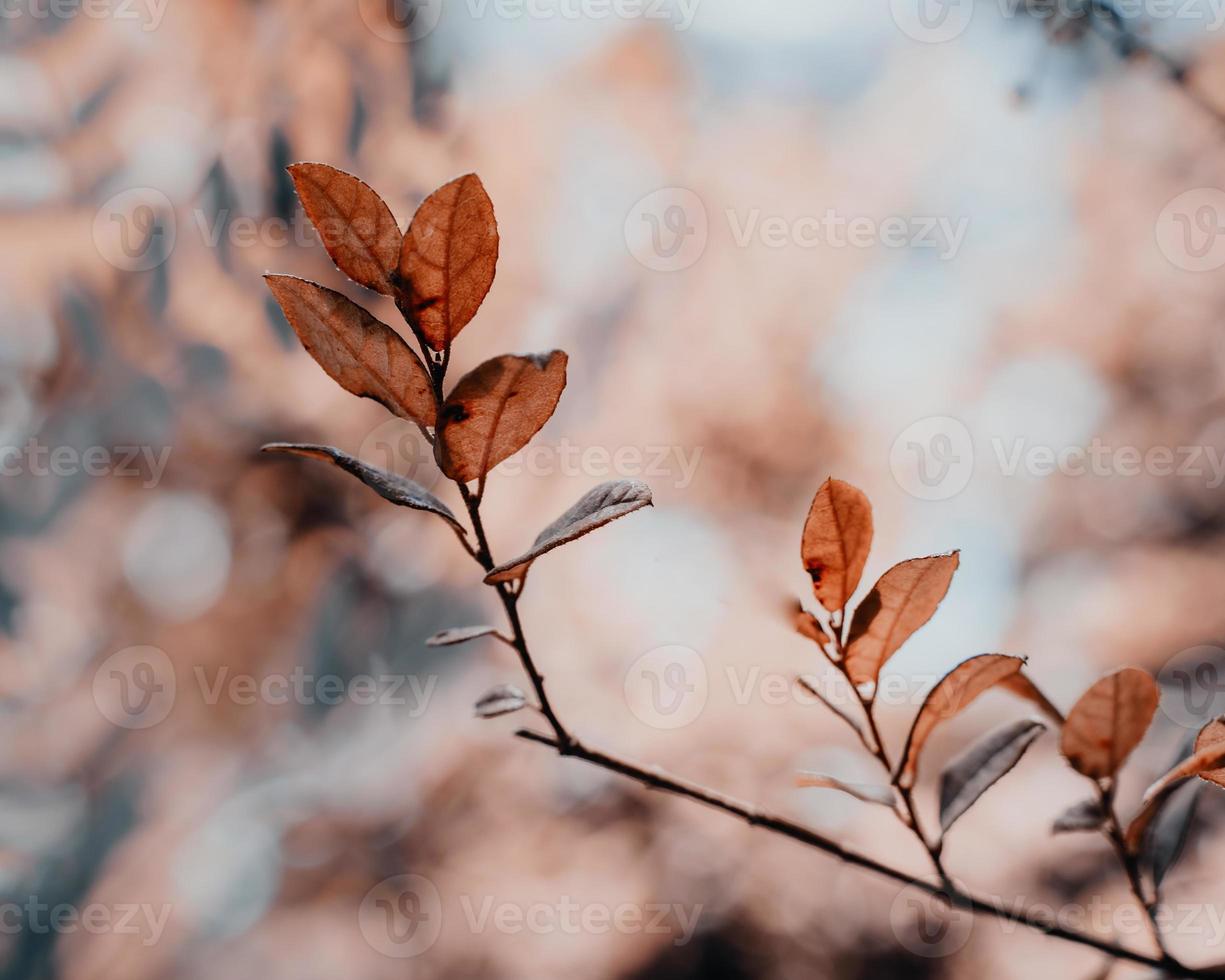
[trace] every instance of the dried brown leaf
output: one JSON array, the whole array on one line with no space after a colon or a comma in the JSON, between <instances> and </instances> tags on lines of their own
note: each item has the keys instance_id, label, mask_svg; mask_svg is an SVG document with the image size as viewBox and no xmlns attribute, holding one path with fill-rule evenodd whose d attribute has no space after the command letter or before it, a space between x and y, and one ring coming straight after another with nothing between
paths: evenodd
<instances>
[{"instance_id":1,"label":"dried brown leaf","mask_svg":"<svg viewBox=\"0 0 1225 980\"><path fill-rule=\"evenodd\" d=\"M872 507L864 493L846 482L829 478L819 489L811 505L802 536L801 555L805 569L812 579L814 594L828 611L842 610L858 586L869 553L873 535Z\"/></svg>"},{"instance_id":2,"label":"dried brown leaf","mask_svg":"<svg viewBox=\"0 0 1225 980\"><path fill-rule=\"evenodd\" d=\"M493 283L499 248L499 238L493 206L478 176L469 174L452 181L429 196L418 209L403 240L399 261L400 276L409 285L411 307L421 334L433 349L443 351L473 318Z\"/></svg>"},{"instance_id":3,"label":"dried brown leaf","mask_svg":"<svg viewBox=\"0 0 1225 980\"><path fill-rule=\"evenodd\" d=\"M524 577L532 563L543 554L585 535L615 520L652 504L651 490L645 484L634 480L621 480L604 483L590 491L560 517L545 528L537 537L531 549L525 554L490 571L484 581L488 584L507 582Z\"/></svg>"},{"instance_id":4,"label":"dried brown leaf","mask_svg":"<svg viewBox=\"0 0 1225 980\"><path fill-rule=\"evenodd\" d=\"M1145 792L1140 811L1127 828L1126 839L1128 849L1133 853L1139 853L1149 826L1177 787L1187 779L1220 769L1225 760L1225 741L1217 741L1197 750L1191 756L1168 772Z\"/></svg>"},{"instance_id":5,"label":"dried brown leaf","mask_svg":"<svg viewBox=\"0 0 1225 980\"><path fill-rule=\"evenodd\" d=\"M449 508L421 486L406 477L371 466L334 447L315 445L276 443L263 446L262 452L288 454L327 461L354 476L385 499L395 504L436 514L444 519L462 533L463 528Z\"/></svg>"},{"instance_id":6,"label":"dried brown leaf","mask_svg":"<svg viewBox=\"0 0 1225 980\"><path fill-rule=\"evenodd\" d=\"M796 786L800 788L828 788L837 790L865 802L892 808L896 807L894 791L889 787L866 784L852 784L824 774L803 772L796 776Z\"/></svg>"},{"instance_id":7,"label":"dried brown leaf","mask_svg":"<svg viewBox=\"0 0 1225 980\"><path fill-rule=\"evenodd\" d=\"M505 355L488 360L463 377L446 400L440 416L436 451L442 468L450 478L466 482L478 479L499 463L526 445L551 417L566 383L567 355L560 350L538 355Z\"/></svg>"},{"instance_id":8,"label":"dried brown leaf","mask_svg":"<svg viewBox=\"0 0 1225 980\"><path fill-rule=\"evenodd\" d=\"M928 694L911 727L895 779L898 784L905 787L912 786L916 777L920 755L927 740L938 724L953 717L962 711L982 693L1016 675L1026 663L1023 658L999 654L982 654L964 661L947 674Z\"/></svg>"},{"instance_id":9,"label":"dried brown leaf","mask_svg":"<svg viewBox=\"0 0 1225 980\"><path fill-rule=\"evenodd\" d=\"M909 560L896 565L883 575L856 611L848 639L846 669L855 685L875 684L883 664L897 651L908 638L931 618L946 593L959 563L959 552Z\"/></svg>"},{"instance_id":10,"label":"dried brown leaf","mask_svg":"<svg viewBox=\"0 0 1225 980\"><path fill-rule=\"evenodd\" d=\"M401 252L402 236L391 210L373 189L356 177L324 164L300 163L288 168L304 208L329 254L340 270L356 282L384 294L392 295Z\"/></svg>"},{"instance_id":11,"label":"dried brown leaf","mask_svg":"<svg viewBox=\"0 0 1225 980\"><path fill-rule=\"evenodd\" d=\"M1203 726L1195 739L1194 750L1196 752L1221 744L1225 744L1225 718L1217 718ZM1225 788L1225 769L1218 769L1204 772L1199 774L1202 779L1214 783Z\"/></svg>"},{"instance_id":12,"label":"dried brown leaf","mask_svg":"<svg viewBox=\"0 0 1225 980\"><path fill-rule=\"evenodd\" d=\"M1069 713L1062 731L1061 752L1075 770L1090 778L1101 779L1113 777L1148 730L1159 701L1158 686L1150 674L1135 667L1126 667L1115 671L1098 680L1078 700Z\"/></svg>"},{"instance_id":13,"label":"dried brown leaf","mask_svg":"<svg viewBox=\"0 0 1225 980\"><path fill-rule=\"evenodd\" d=\"M331 378L351 393L377 401L395 414L423 426L434 426L436 414L432 385L427 369L399 334L343 295L312 282L288 276L270 275L265 277L271 291L306 349Z\"/></svg>"}]
</instances>

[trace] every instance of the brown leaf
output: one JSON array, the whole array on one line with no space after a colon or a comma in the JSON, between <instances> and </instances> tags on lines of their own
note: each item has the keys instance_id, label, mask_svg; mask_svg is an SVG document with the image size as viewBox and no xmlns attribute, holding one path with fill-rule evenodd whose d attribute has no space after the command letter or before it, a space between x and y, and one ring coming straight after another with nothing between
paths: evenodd
<instances>
[{"instance_id":1,"label":"brown leaf","mask_svg":"<svg viewBox=\"0 0 1225 980\"><path fill-rule=\"evenodd\" d=\"M1045 724L1033 719L1023 719L1002 727L989 734L952 760L942 772L940 791L940 820L942 832L946 832L984 793L1015 766L1028 748L1046 729Z\"/></svg>"},{"instance_id":2,"label":"brown leaf","mask_svg":"<svg viewBox=\"0 0 1225 980\"><path fill-rule=\"evenodd\" d=\"M1110 673L1093 684L1073 706L1064 724L1060 748L1063 755L1076 771L1092 779L1112 778L1147 731L1157 707L1159 696L1158 686L1150 674L1135 667L1126 667Z\"/></svg>"},{"instance_id":3,"label":"brown leaf","mask_svg":"<svg viewBox=\"0 0 1225 980\"><path fill-rule=\"evenodd\" d=\"M525 446L551 417L566 383L567 354L560 351L537 355L504 355L485 362L463 377L445 401L439 421L437 453L441 467L450 478L467 482L478 479L499 463Z\"/></svg>"},{"instance_id":4,"label":"brown leaf","mask_svg":"<svg viewBox=\"0 0 1225 980\"><path fill-rule=\"evenodd\" d=\"M476 313L494 281L499 248L499 238L493 206L478 176L469 174L452 181L429 196L418 209L403 240L399 261L400 275L411 288L411 305L421 334L434 350L445 350Z\"/></svg>"},{"instance_id":5,"label":"brown leaf","mask_svg":"<svg viewBox=\"0 0 1225 980\"><path fill-rule=\"evenodd\" d=\"M354 476L385 499L398 505L433 513L441 517L462 533L462 527L450 509L425 489L406 477L371 466L333 447L312 445L276 443L263 446L261 451L271 453L283 453L327 461Z\"/></svg>"},{"instance_id":6,"label":"brown leaf","mask_svg":"<svg viewBox=\"0 0 1225 980\"><path fill-rule=\"evenodd\" d=\"M1225 718L1217 718L1203 726L1198 733L1194 745L1194 751L1197 752L1225 742ZM1225 788L1225 769L1205 771L1199 774L1202 779L1214 783Z\"/></svg>"},{"instance_id":7,"label":"brown leaf","mask_svg":"<svg viewBox=\"0 0 1225 980\"><path fill-rule=\"evenodd\" d=\"M843 609L858 585L869 553L873 534L873 523L871 506L866 495L848 483L830 478L821 486L811 505L802 536L801 555L805 569L811 577L816 598L830 612Z\"/></svg>"},{"instance_id":8,"label":"brown leaf","mask_svg":"<svg viewBox=\"0 0 1225 980\"><path fill-rule=\"evenodd\" d=\"M1225 741L1215 741L1195 751L1193 755L1175 767L1151 786L1144 794L1140 811L1127 828L1125 841L1130 852L1139 853L1148 827L1177 787L1187 779L1217 770L1225 763Z\"/></svg>"},{"instance_id":9,"label":"brown leaf","mask_svg":"<svg viewBox=\"0 0 1225 980\"><path fill-rule=\"evenodd\" d=\"M652 504L651 490L644 484L634 480L623 480L604 483L590 491L560 517L545 528L537 537L531 549L525 554L490 571L484 580L487 585L508 582L525 576L531 564L543 554L589 533L619 518Z\"/></svg>"},{"instance_id":10,"label":"brown leaf","mask_svg":"<svg viewBox=\"0 0 1225 980\"><path fill-rule=\"evenodd\" d=\"M920 754L929 736L938 724L953 717L962 711L982 693L1016 675L1024 665L1024 658L998 654L982 654L964 661L943 677L939 683L929 692L911 727L895 778L896 783L904 787L913 786L916 777Z\"/></svg>"},{"instance_id":11,"label":"brown leaf","mask_svg":"<svg viewBox=\"0 0 1225 980\"><path fill-rule=\"evenodd\" d=\"M427 646L438 647L458 645L481 637L497 634L497 630L494 626L482 625L444 629L432 635L425 641Z\"/></svg>"},{"instance_id":12,"label":"brown leaf","mask_svg":"<svg viewBox=\"0 0 1225 980\"><path fill-rule=\"evenodd\" d=\"M817 773L802 772L796 776L796 786L800 788L828 788L837 790L862 801L892 808L896 807L895 794L889 787L869 784L853 784L844 782L834 777Z\"/></svg>"},{"instance_id":13,"label":"brown leaf","mask_svg":"<svg viewBox=\"0 0 1225 980\"><path fill-rule=\"evenodd\" d=\"M299 163L288 168L304 208L329 254L340 270L361 285L388 295L394 294L393 276L397 273L401 249L402 236L392 212L375 191L357 177L323 164L315 163Z\"/></svg>"},{"instance_id":14,"label":"brown leaf","mask_svg":"<svg viewBox=\"0 0 1225 980\"><path fill-rule=\"evenodd\" d=\"M304 346L330 377L351 393L377 401L395 414L423 426L434 426L436 414L432 385L428 371L398 333L341 294L308 281L288 276L270 275L265 277L270 289Z\"/></svg>"},{"instance_id":15,"label":"brown leaf","mask_svg":"<svg viewBox=\"0 0 1225 980\"><path fill-rule=\"evenodd\" d=\"M846 667L854 685L875 684L882 666L910 636L930 619L947 592L951 579L959 564L959 552L915 559L900 563L885 573L857 609L848 638Z\"/></svg>"}]
</instances>

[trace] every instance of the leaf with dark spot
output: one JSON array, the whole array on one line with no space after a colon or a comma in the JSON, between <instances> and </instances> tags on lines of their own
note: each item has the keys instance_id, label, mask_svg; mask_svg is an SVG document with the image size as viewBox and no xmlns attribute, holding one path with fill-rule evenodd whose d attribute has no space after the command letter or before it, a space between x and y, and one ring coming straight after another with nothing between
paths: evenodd
<instances>
[{"instance_id":1,"label":"leaf with dark spot","mask_svg":"<svg viewBox=\"0 0 1225 980\"><path fill-rule=\"evenodd\" d=\"M644 484L634 479L607 482L590 491L560 517L545 528L537 537L531 549L525 554L490 571L484 581L488 584L507 582L524 577L532 563L542 555L589 533L613 521L652 504L651 490Z\"/></svg>"},{"instance_id":2,"label":"leaf with dark spot","mask_svg":"<svg viewBox=\"0 0 1225 980\"><path fill-rule=\"evenodd\" d=\"M1085 692L1069 713L1062 731L1061 752L1076 771L1091 779L1112 778L1147 731L1157 707L1159 696L1158 686L1150 674L1137 668L1127 667L1115 671L1100 679Z\"/></svg>"},{"instance_id":3,"label":"leaf with dark spot","mask_svg":"<svg viewBox=\"0 0 1225 980\"><path fill-rule=\"evenodd\" d=\"M330 462L358 479L385 499L395 504L432 513L441 517L462 533L463 528L449 508L421 486L406 477L371 466L333 447L315 445L278 443L262 446L262 452L291 454Z\"/></svg>"},{"instance_id":4,"label":"leaf with dark spot","mask_svg":"<svg viewBox=\"0 0 1225 980\"><path fill-rule=\"evenodd\" d=\"M398 269L402 236L392 212L375 191L357 177L323 164L315 163L298 163L288 168L304 208L329 254L339 269L360 285L388 295L394 294L393 277Z\"/></svg>"},{"instance_id":5,"label":"leaf with dark spot","mask_svg":"<svg viewBox=\"0 0 1225 980\"><path fill-rule=\"evenodd\" d=\"M946 832L985 792L1016 765L1028 748L1047 728L1042 722L1031 719L1024 719L1004 726L989 734L950 762L942 774L940 789L940 819L942 831Z\"/></svg>"},{"instance_id":6,"label":"leaf with dark spot","mask_svg":"<svg viewBox=\"0 0 1225 980\"><path fill-rule=\"evenodd\" d=\"M478 311L494 280L499 248L499 236L493 206L480 179L473 173L452 181L429 196L420 206L403 238L399 262L400 275L410 290L410 304L419 332L434 350L444 351Z\"/></svg>"},{"instance_id":7,"label":"leaf with dark spot","mask_svg":"<svg viewBox=\"0 0 1225 980\"><path fill-rule=\"evenodd\" d=\"M475 705L476 716L483 718L492 718L518 711L527 705L527 698L523 691L514 685L502 684L493 688L478 700Z\"/></svg>"},{"instance_id":8,"label":"leaf with dark spot","mask_svg":"<svg viewBox=\"0 0 1225 980\"><path fill-rule=\"evenodd\" d=\"M288 276L271 275L264 277L286 317L307 350L332 379L351 393L377 401L397 415L423 426L434 426L436 412L431 379L425 366L399 334L343 295L314 283Z\"/></svg>"},{"instance_id":9,"label":"leaf with dark spot","mask_svg":"<svg viewBox=\"0 0 1225 980\"><path fill-rule=\"evenodd\" d=\"M447 398L440 416L436 452L441 468L452 479L468 482L481 478L499 463L524 447L552 416L566 383L567 355L559 350L537 355L505 355L488 360L463 377Z\"/></svg>"},{"instance_id":10,"label":"leaf with dark spot","mask_svg":"<svg viewBox=\"0 0 1225 980\"><path fill-rule=\"evenodd\" d=\"M872 511L868 499L860 490L843 481L830 478L821 487L814 498L803 530L801 556L805 569L811 577L816 598L830 612L843 609L858 585L869 554L873 533Z\"/></svg>"}]
</instances>

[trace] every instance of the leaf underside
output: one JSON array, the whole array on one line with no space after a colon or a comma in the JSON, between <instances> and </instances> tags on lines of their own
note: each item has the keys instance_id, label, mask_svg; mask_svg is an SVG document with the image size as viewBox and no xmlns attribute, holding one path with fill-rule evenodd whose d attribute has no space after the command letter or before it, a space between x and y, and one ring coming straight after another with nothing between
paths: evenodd
<instances>
[{"instance_id":1,"label":"leaf underside","mask_svg":"<svg viewBox=\"0 0 1225 980\"><path fill-rule=\"evenodd\" d=\"M1016 765L1029 747L1047 728L1042 722L1031 719L1023 719L995 730L950 762L942 774L940 790L940 819L942 830L946 832L985 792Z\"/></svg>"}]
</instances>

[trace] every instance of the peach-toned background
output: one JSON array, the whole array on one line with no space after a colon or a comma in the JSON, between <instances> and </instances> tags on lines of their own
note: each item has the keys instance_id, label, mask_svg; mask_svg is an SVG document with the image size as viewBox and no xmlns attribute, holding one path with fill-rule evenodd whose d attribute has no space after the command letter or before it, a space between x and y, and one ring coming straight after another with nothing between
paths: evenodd
<instances>
[{"instance_id":1,"label":"peach-toned background","mask_svg":"<svg viewBox=\"0 0 1225 980\"><path fill-rule=\"evenodd\" d=\"M306 228L282 167L316 159L363 175L406 223L424 194L462 172L479 171L496 205L503 244L495 288L455 348L455 374L503 350L567 349L570 387L534 450L492 476L486 508L495 554L507 558L582 493L612 474L646 479L657 506L540 560L521 609L558 710L585 739L778 809L918 873L924 858L886 815L830 792L792 788L797 767L877 781L845 730L791 692L796 673L821 673L812 647L788 630L785 602L808 592L797 541L812 492L831 473L864 487L875 504L877 536L866 579L904 558L960 547L962 565L940 613L887 668L886 733L896 747L923 688L960 659L989 649L1030 655L1033 674L1064 708L1104 668L1134 662L1161 673L1164 705L1123 786L1127 809L1192 728L1176 672L1225 642L1225 496L1210 462L1225 453L1224 128L1146 62L1122 63L1100 39L980 2L958 35L933 44L904 0L695 0L690 4L445 2L406 26L375 0L149 1L12 7L2 23L0 277L3 444L66 450L57 469L24 453L0 477L0 726L0 977L174 978L1091 976L1099 957L986 921L960 927L951 956L927 956L895 888L695 807L660 797L510 737L523 716L478 722L470 706L494 682L523 683L511 654L493 641L427 651L425 636L500 615L447 529L311 462L258 458L267 440L324 441L415 476L454 503L409 429L335 387L299 347L259 280L269 270L318 278L393 320L394 311L344 280ZM1052 818L1085 793L1047 737L958 825L946 849L950 870L976 890L1060 908L1128 904L1104 842L1047 835ZM1171 945L1197 964L1224 941L1219 801L1204 794L1187 851L1166 886L1171 901L1199 910ZM1072 449L1198 447L1199 472L1005 473L996 447ZM216 679L289 677L398 676L402 704L208 695ZM1225 106L1225 58L1207 0L1197 16L1150 18L1149 36L1194 65L1195 91ZM827 213L872 228L940 220L965 231L956 248L810 239ZM417 875L428 948L388 957L377 898ZM1021 706L992 694L932 739L921 802L931 810L938 762ZM42 928L26 916L33 901L78 911L165 910L161 930ZM647 674L686 670L682 716L653 709ZM124 724L122 682L164 699L147 728ZM953 475L928 487L913 442ZM1119 940L1144 949L1144 930L1125 920ZM114 465L73 466L93 446ZM125 446L140 449L135 476L119 465ZM571 929L569 904L590 916Z\"/></svg>"}]
</instances>

